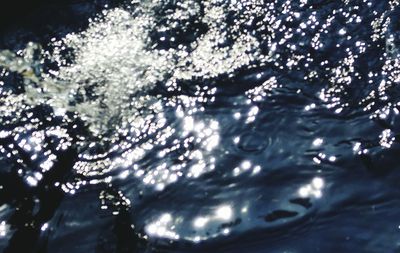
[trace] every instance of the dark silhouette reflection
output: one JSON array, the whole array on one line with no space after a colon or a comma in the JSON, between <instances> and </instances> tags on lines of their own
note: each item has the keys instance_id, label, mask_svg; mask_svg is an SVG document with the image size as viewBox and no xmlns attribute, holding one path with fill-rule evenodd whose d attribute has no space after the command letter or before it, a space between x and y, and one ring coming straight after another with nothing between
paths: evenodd
<instances>
[{"instance_id":1,"label":"dark silhouette reflection","mask_svg":"<svg viewBox=\"0 0 400 253\"><path fill-rule=\"evenodd\" d=\"M119 253L128 253L143 252L143 250L146 246L146 241L143 237L141 233L136 232L134 225L132 224L130 215L128 211L124 210L119 213L115 218L112 225L109 229L104 231L99 237L97 243L96 249L95 253L108 253L112 252Z\"/></svg>"},{"instance_id":2,"label":"dark silhouette reflection","mask_svg":"<svg viewBox=\"0 0 400 253\"><path fill-rule=\"evenodd\" d=\"M137 231L134 224L132 223L131 216L132 211L130 205L116 187L110 186L105 186L105 190L101 191L100 196L102 206L107 207L106 210L107 216L111 216L112 218L111 224L102 231L97 240L96 253L108 253L112 252L119 253L128 253L141 252L146 246L147 240L146 242L145 235L141 232Z\"/></svg>"},{"instance_id":3,"label":"dark silhouette reflection","mask_svg":"<svg viewBox=\"0 0 400 253\"><path fill-rule=\"evenodd\" d=\"M41 235L41 229L44 224L52 218L64 196L64 192L60 188L55 186L55 182L63 182L70 171L77 157L77 152L74 148L57 154L58 160L51 171L45 174L42 180L38 183L37 187L30 189L27 186L18 175L16 171L1 176L3 188L1 199L15 208L15 211L8 222L15 231L4 253L20 252L46 252L46 238Z\"/></svg>"}]
</instances>

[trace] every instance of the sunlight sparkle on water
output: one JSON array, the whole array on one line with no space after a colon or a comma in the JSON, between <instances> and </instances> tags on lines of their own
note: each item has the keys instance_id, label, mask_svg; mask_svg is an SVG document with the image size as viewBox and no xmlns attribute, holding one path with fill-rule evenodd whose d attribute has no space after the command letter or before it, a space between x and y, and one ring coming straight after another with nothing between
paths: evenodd
<instances>
[{"instance_id":1,"label":"sunlight sparkle on water","mask_svg":"<svg viewBox=\"0 0 400 253\"><path fill-rule=\"evenodd\" d=\"M310 184L307 184L301 187L298 191L299 196L303 198L311 197L320 198L322 197L322 190L324 187L325 183L323 179L319 177L314 177L316 178L313 178Z\"/></svg>"},{"instance_id":2,"label":"sunlight sparkle on water","mask_svg":"<svg viewBox=\"0 0 400 253\"><path fill-rule=\"evenodd\" d=\"M202 228L208 223L209 219L210 218L204 217L199 217L195 219L193 223L194 227L197 228Z\"/></svg>"},{"instance_id":3,"label":"sunlight sparkle on water","mask_svg":"<svg viewBox=\"0 0 400 253\"><path fill-rule=\"evenodd\" d=\"M0 237L2 237L6 236L7 232L7 225L5 221L2 221L0 224Z\"/></svg>"},{"instance_id":4,"label":"sunlight sparkle on water","mask_svg":"<svg viewBox=\"0 0 400 253\"><path fill-rule=\"evenodd\" d=\"M229 220L232 219L233 215L233 211L231 207L228 205L224 205L219 207L218 208L215 213L215 217L219 219L225 220Z\"/></svg>"},{"instance_id":5,"label":"sunlight sparkle on water","mask_svg":"<svg viewBox=\"0 0 400 253\"><path fill-rule=\"evenodd\" d=\"M160 215L159 219L152 223L148 224L145 228L146 232L151 236L152 236L171 239L179 239L179 235L174 231L174 221L172 215L168 213L167 213Z\"/></svg>"}]
</instances>

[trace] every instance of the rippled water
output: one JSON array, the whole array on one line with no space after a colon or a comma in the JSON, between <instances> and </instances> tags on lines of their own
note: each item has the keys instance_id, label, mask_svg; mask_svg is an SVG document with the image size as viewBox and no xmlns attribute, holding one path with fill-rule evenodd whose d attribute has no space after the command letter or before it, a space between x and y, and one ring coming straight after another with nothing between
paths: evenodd
<instances>
[{"instance_id":1,"label":"rippled water","mask_svg":"<svg viewBox=\"0 0 400 253\"><path fill-rule=\"evenodd\" d=\"M80 2L69 6L80 20L71 27L65 22L45 30L30 27L15 33L3 33L0 57L0 247L5 252L283 252L396 252L400 250L399 132L400 34L400 1L319 1L311 0L287 1L233 0L229 1L164 0L160 1L132 1L94 9Z\"/></svg>"}]
</instances>

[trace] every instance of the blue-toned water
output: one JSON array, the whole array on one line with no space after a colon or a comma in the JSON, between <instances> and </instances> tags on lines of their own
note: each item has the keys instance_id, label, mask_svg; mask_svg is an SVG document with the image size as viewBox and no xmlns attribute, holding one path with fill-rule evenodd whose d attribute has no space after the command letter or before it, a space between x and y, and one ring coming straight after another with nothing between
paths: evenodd
<instances>
[{"instance_id":1,"label":"blue-toned water","mask_svg":"<svg viewBox=\"0 0 400 253\"><path fill-rule=\"evenodd\" d=\"M309 0L287 1L229 1L127 1L101 1L44 3L34 9L6 18L1 28L0 42L0 249L4 252L64 253L193 252L233 253L242 252L400 252L399 130L400 108L400 1L317 1Z\"/></svg>"}]
</instances>

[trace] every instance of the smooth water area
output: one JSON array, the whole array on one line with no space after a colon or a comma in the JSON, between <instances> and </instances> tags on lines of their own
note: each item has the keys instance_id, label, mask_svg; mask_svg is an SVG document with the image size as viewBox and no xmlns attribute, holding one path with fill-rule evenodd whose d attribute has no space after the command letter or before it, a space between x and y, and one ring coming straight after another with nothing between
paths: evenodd
<instances>
[{"instance_id":1,"label":"smooth water area","mask_svg":"<svg viewBox=\"0 0 400 253\"><path fill-rule=\"evenodd\" d=\"M43 5L31 15L49 15L49 19L33 25L16 24L1 32L0 55L0 249L4 252L95 253L132 252L400 252L399 134L400 128L400 4L399 0L321 1L309 0L287 1L220 0L198 1L161 0L121 2L93 1ZM68 15L59 19L57 9L64 8Z\"/></svg>"}]
</instances>

